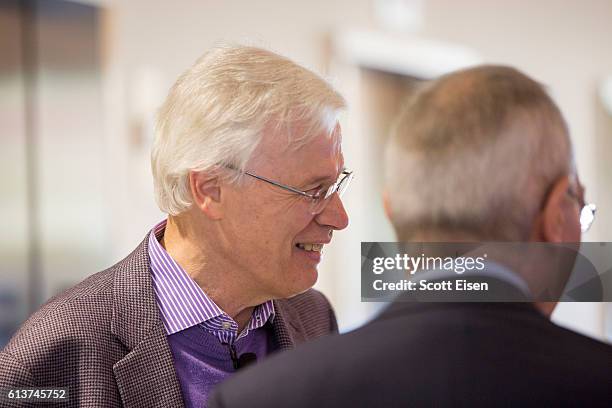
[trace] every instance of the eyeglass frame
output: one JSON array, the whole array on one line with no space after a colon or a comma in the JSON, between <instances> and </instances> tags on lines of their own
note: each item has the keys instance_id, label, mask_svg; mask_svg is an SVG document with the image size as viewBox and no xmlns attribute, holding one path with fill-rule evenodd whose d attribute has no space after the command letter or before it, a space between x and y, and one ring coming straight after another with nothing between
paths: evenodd
<instances>
[{"instance_id":1,"label":"eyeglass frame","mask_svg":"<svg viewBox=\"0 0 612 408\"><path fill-rule=\"evenodd\" d=\"M321 197L321 188L318 193L312 194L294 187L281 183L259 175L253 173L249 171L242 171L232 167L227 167L233 170L237 171L257 179L291 192L311 199L315 201L320 199L324 201L337 192L339 187L345 179L350 178L347 182L347 188L354 176L354 172L348 168L344 168L337 177L336 181L329 186L325 192L325 196ZM319 214L325 207L324 205L320 210L313 214ZM334 186L335 188L330 194L330 191Z\"/></svg>"},{"instance_id":2,"label":"eyeglass frame","mask_svg":"<svg viewBox=\"0 0 612 408\"><path fill-rule=\"evenodd\" d=\"M581 229L582 233L586 233L591 227L595 219L595 215L597 210L597 206L593 203L589 203L585 202L584 198L579 195L571 186L568 190L568 195L576 201L580 207L580 219ZM585 210L590 213L590 221L585 226L582 221Z\"/></svg>"}]
</instances>

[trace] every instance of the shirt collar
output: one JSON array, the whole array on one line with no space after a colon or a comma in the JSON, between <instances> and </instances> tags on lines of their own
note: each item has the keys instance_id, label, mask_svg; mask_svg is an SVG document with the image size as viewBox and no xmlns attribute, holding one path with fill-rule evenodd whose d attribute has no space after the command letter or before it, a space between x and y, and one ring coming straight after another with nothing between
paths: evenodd
<instances>
[{"instance_id":1,"label":"shirt collar","mask_svg":"<svg viewBox=\"0 0 612 408\"><path fill-rule=\"evenodd\" d=\"M165 220L156 225L151 231L149 238L149 254L152 280L162 321L168 335L173 334L193 326L210 321L216 318L221 318L225 321L233 321L200 287L166 251L159 241L163 237L167 221ZM272 299L255 308L250 321L247 326L247 331L263 326L268 320L272 321L275 314Z\"/></svg>"}]
</instances>

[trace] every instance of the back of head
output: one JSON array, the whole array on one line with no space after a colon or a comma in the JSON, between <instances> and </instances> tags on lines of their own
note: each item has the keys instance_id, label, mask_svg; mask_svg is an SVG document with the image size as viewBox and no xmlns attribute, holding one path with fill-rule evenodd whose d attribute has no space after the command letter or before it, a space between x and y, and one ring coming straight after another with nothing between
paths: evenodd
<instances>
[{"instance_id":1,"label":"back of head","mask_svg":"<svg viewBox=\"0 0 612 408\"><path fill-rule=\"evenodd\" d=\"M452 236L468 236L475 240L504 241L526 241L529 237L533 222L552 183L572 170L571 147L566 125L559 110L540 84L513 68L501 66L481 66L456 72L425 83L412 95L393 128L387 150L387 190L392 221L400 240L407 241L427 237L439 240Z\"/></svg>"}]
</instances>

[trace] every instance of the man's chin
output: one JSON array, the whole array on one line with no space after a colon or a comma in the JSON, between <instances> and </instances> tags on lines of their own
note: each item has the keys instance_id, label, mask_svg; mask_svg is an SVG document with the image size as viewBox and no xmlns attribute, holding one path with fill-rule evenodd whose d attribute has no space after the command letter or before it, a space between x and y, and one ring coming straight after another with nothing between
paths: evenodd
<instances>
[{"instance_id":1,"label":"man's chin","mask_svg":"<svg viewBox=\"0 0 612 408\"><path fill-rule=\"evenodd\" d=\"M284 290L284 295L280 298L291 298L303 293L309 290L314 286L318 279L318 272L316 267L314 268L309 268L309 270L303 271L300 272L300 279L293 282L291 282L291 287Z\"/></svg>"}]
</instances>

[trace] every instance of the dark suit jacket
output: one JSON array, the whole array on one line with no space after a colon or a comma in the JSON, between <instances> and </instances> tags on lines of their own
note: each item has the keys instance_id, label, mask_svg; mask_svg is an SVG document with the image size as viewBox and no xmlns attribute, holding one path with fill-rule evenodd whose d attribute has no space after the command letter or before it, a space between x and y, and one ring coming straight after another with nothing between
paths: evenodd
<instances>
[{"instance_id":1,"label":"dark suit jacket","mask_svg":"<svg viewBox=\"0 0 612 408\"><path fill-rule=\"evenodd\" d=\"M362 328L344 335L327 337L274 357L233 377L219 386L210 398L209 406L214 408L261 407L400 407L441 406L445 407L538 406L612 406L612 347L557 326L544 317L529 303L394 303L376 319Z\"/></svg>"},{"instance_id":2,"label":"dark suit jacket","mask_svg":"<svg viewBox=\"0 0 612 408\"><path fill-rule=\"evenodd\" d=\"M46 387L69 388L69 399L66 406L95 407L182 407L183 403L180 387L174 368L172 355L158 311L150 274L147 237L132 254L111 268L91 276L76 286L51 300L24 323L0 355L0 388ZM291 299L274 301L276 315L271 329L278 349L289 349L302 342L337 331L335 316L323 294L310 290ZM0 406L10 406L8 401L2 399Z\"/></svg>"}]
</instances>

